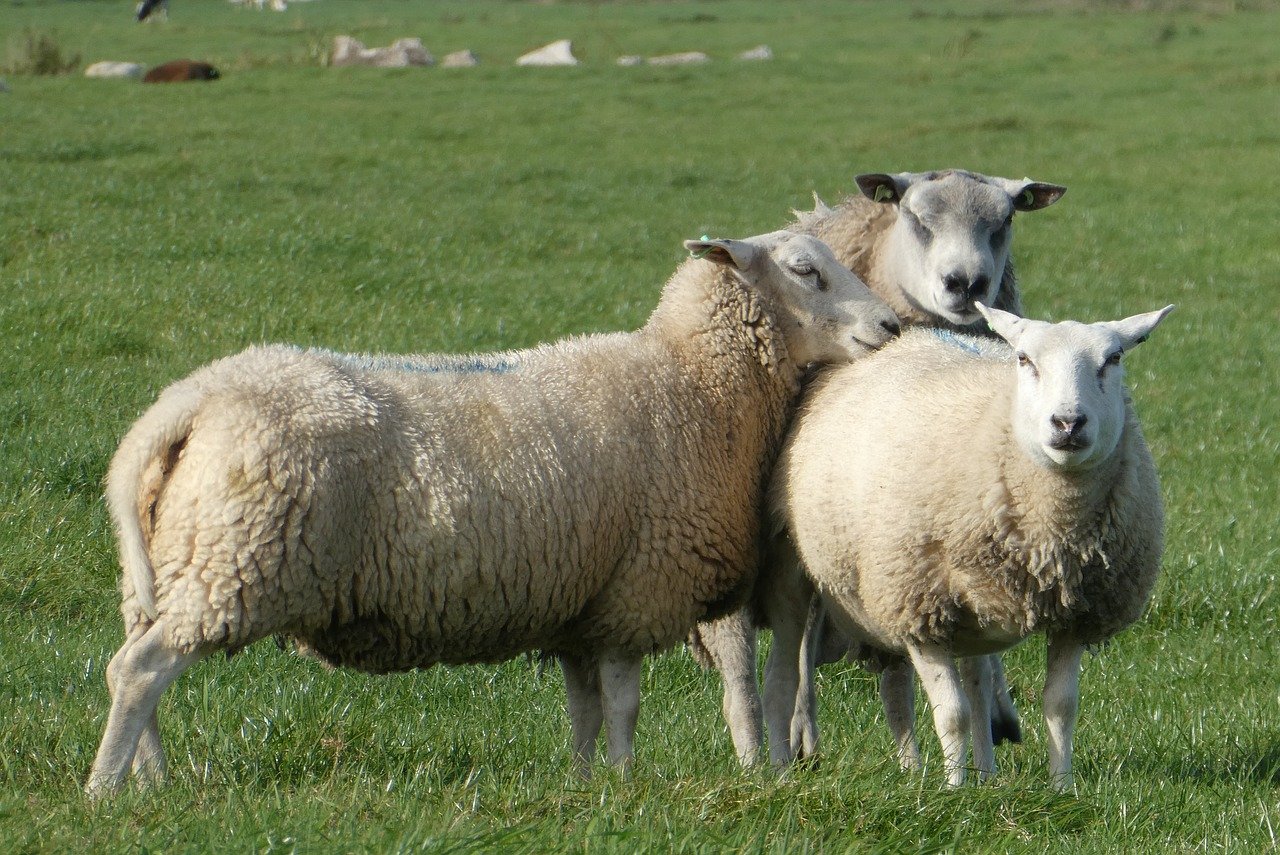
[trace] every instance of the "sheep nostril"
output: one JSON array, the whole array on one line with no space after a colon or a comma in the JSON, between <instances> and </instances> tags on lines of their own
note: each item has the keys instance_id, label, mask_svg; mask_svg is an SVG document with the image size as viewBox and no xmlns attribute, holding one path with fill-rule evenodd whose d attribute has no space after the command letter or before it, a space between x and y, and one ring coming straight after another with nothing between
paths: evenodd
<instances>
[{"instance_id":1,"label":"sheep nostril","mask_svg":"<svg viewBox=\"0 0 1280 855\"><path fill-rule=\"evenodd\" d=\"M880 322L880 326L892 336L898 336L901 332L900 324L896 320L892 321L885 320Z\"/></svg>"},{"instance_id":2,"label":"sheep nostril","mask_svg":"<svg viewBox=\"0 0 1280 855\"><path fill-rule=\"evenodd\" d=\"M959 274L952 273L944 276L943 281L945 290L950 293L963 295L967 293L969 282L967 278Z\"/></svg>"},{"instance_id":3,"label":"sheep nostril","mask_svg":"<svg viewBox=\"0 0 1280 855\"><path fill-rule=\"evenodd\" d=\"M985 274L979 274L972 282L969 286L967 292L970 299L974 299L984 295L991 279Z\"/></svg>"},{"instance_id":4,"label":"sheep nostril","mask_svg":"<svg viewBox=\"0 0 1280 855\"><path fill-rule=\"evenodd\" d=\"M1069 436L1078 433L1083 426L1087 423L1087 416L1082 414L1073 416L1061 416L1057 415L1051 416L1051 424L1059 431Z\"/></svg>"}]
</instances>

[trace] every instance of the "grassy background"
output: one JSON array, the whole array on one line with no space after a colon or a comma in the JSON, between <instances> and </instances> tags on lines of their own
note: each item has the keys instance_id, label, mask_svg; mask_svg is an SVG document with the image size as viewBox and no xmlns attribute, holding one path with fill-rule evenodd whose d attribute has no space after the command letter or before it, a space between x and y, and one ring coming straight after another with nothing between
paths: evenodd
<instances>
[{"instance_id":1,"label":"grassy background","mask_svg":"<svg viewBox=\"0 0 1280 855\"><path fill-rule=\"evenodd\" d=\"M174 0L167 24L134 26L128 1L0 4L2 62L20 66L26 34L46 34L81 61L209 59L225 72L219 83L176 87L8 73L0 107L0 850L627 851L638 849L811 851L1256 851L1276 848L1280 792L1276 571L1280 440L1274 391L1280 358L1275 176L1280 150L1280 20L1274 3L1077 3L722 0L615 4L326 0L259 15L216 0ZM1050 794L1038 702L1044 644L1032 640L1009 659L1029 742L1003 754L997 783L946 793L936 768L922 779L897 773L869 677L850 667L822 672L823 765L783 781L737 771L719 711L719 684L678 651L649 661L634 773L626 782L604 771L586 785L571 775L560 680L522 662L376 678L324 669L266 645L191 669L160 708L174 776L170 787L91 807L78 794L106 718L103 666L119 642L114 547L99 492L117 438L165 385L211 359L266 340L375 352L515 348L569 333L639 326L690 236L770 231L814 189L831 199L851 190L854 173L956 167L1067 184L1062 204L1019 220L1016 252L1031 315L1098 320L1179 303L1179 309L1129 363L1130 380L1162 473L1170 523L1164 573L1147 619L1085 665L1076 795ZM417 35L436 55L470 46L485 63L478 69L330 69L320 62L338 32L375 45ZM582 68L514 69L518 54L558 37L573 38ZM615 56L700 49L716 60L701 68L615 68ZM775 62L740 64L730 58L762 42L773 46ZM937 741L921 718L925 756L938 764Z\"/></svg>"}]
</instances>

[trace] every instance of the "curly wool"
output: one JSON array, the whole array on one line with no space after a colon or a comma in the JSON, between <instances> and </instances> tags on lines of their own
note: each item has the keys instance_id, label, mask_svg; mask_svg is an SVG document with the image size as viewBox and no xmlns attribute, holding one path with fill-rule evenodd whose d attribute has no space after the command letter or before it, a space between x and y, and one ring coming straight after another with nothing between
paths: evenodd
<instances>
[{"instance_id":1,"label":"curly wool","mask_svg":"<svg viewBox=\"0 0 1280 855\"><path fill-rule=\"evenodd\" d=\"M121 534L123 605L127 633L162 614L171 642L182 651L240 648L268 635L286 635L330 663L381 672L452 662L498 661L531 649L587 654L603 645L639 654L671 646L696 622L736 607L754 579L766 476L797 393L799 368L789 360L770 305L730 272L703 260L678 268L648 324L636 333L584 336L525 351L476 357L362 357L284 347L258 347L212 364L168 388L122 441L108 476L108 500Z\"/></svg>"}]
</instances>

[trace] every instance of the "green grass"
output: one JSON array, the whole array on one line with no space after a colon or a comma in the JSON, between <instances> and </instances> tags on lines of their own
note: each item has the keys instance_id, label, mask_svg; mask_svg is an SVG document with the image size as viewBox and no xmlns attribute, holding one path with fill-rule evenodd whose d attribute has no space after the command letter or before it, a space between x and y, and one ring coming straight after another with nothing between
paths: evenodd
<instances>
[{"instance_id":1,"label":"green grass","mask_svg":"<svg viewBox=\"0 0 1280 855\"><path fill-rule=\"evenodd\" d=\"M1280 432L1275 166L1280 158L1280 17L1274 3L1170 3L1139 13L1120 3L898 2L425 3L329 0L258 15L215 0L174 0L168 23L134 26L128 2L24 2L0 6L0 65L15 64L27 33L50 36L64 56L156 63L181 56L212 61L225 73L214 85L162 86L9 73L0 101L0 704L0 849L7 851L621 851L647 850L1141 852L1275 850L1280 821L1277 595ZM1043 677L1043 645L1034 640L1009 658L1029 741L1002 754L998 782L946 793L935 768L922 779L897 773L869 677L853 668L822 672L822 766L782 780L737 771L719 711L718 683L678 651L653 659L647 669L635 774L625 782L605 771L585 785L571 774L559 679L524 662L377 678L327 670L266 645L196 667L170 691L160 711L174 776L168 788L89 806L79 793L106 716L103 666L119 642L114 546L99 493L117 439L164 385L212 359L265 340L372 352L515 348L569 333L637 327L647 315L687 236L752 234L775 228L816 189L829 198L851 191L854 173L955 166L1067 184L1063 203L1020 220L1016 253L1031 315L1098 320L1179 303L1179 309L1131 361L1129 378L1163 477L1169 525L1164 574L1146 619L1085 666L1075 796L1050 794L1036 689ZM413 34L438 55L470 46L485 64L474 70L329 69L319 61L338 32L378 45ZM521 51L568 36L586 64L576 69L514 69ZM700 49L716 60L695 68L615 68L615 56ZM774 63L736 64L730 57L761 42L775 49ZM920 718L927 760L938 764L936 740Z\"/></svg>"}]
</instances>

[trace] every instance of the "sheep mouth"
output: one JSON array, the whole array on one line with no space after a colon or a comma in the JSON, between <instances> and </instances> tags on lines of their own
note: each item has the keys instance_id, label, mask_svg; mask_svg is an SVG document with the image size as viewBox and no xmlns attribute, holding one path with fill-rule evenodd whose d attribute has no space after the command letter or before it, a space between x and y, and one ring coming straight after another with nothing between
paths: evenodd
<instances>
[{"instance_id":1,"label":"sheep mouth","mask_svg":"<svg viewBox=\"0 0 1280 855\"><path fill-rule=\"evenodd\" d=\"M1090 447L1091 442L1088 440L1079 436L1069 436L1065 435L1054 438L1048 443L1049 447L1057 451L1068 452L1077 452L1085 450Z\"/></svg>"},{"instance_id":2,"label":"sheep mouth","mask_svg":"<svg viewBox=\"0 0 1280 855\"><path fill-rule=\"evenodd\" d=\"M853 341L868 352L874 352L878 350L888 343L889 339L875 343L871 343L856 336L852 336Z\"/></svg>"}]
</instances>

